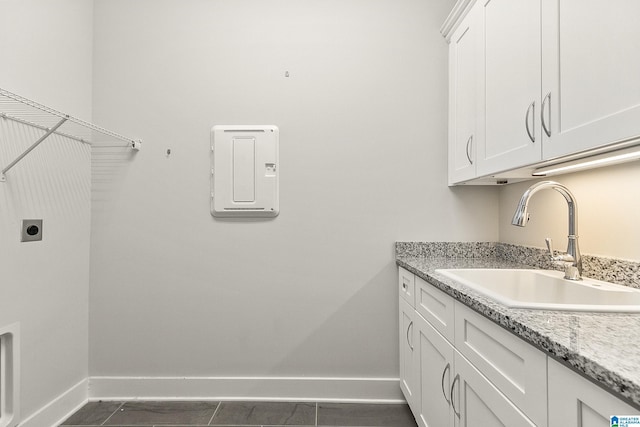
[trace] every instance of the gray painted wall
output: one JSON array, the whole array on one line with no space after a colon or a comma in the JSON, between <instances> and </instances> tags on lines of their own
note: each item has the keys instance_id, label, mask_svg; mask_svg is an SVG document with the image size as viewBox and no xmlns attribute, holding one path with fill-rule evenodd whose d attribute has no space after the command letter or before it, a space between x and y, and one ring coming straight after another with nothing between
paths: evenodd
<instances>
[{"instance_id":1,"label":"gray painted wall","mask_svg":"<svg viewBox=\"0 0 640 427\"><path fill-rule=\"evenodd\" d=\"M395 240L497 240L498 190L494 189L446 187L447 77L447 46L438 29L454 3L450 0L223 0L215 1L139 0L98 0L95 4L94 89L94 119L144 139L144 148L132 162L121 160L122 178L101 186L101 204L95 203L92 227L90 321L91 376L214 376L391 378L398 377L396 271L393 248ZM280 127L280 216L272 220L222 222L209 214L209 129L216 124L274 124Z\"/></svg>"},{"instance_id":2,"label":"gray painted wall","mask_svg":"<svg viewBox=\"0 0 640 427\"><path fill-rule=\"evenodd\" d=\"M26 419L88 376L88 298L90 219L90 147L53 135L7 174L7 182L0 184L0 326L20 321L21 329L21 396L22 420ZM53 2L46 0L2 1L0 20L0 87L85 119L91 119L92 43L93 3L82 0L60 0ZM41 136L42 132L4 120L0 124L0 163L3 167ZM20 243L21 222L23 218L43 218L43 238L42 242Z\"/></svg>"}]
</instances>

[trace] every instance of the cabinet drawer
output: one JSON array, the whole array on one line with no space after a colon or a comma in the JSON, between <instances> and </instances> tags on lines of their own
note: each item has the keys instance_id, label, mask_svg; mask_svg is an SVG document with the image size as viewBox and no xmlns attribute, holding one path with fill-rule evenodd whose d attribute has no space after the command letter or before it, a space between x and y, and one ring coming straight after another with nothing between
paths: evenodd
<instances>
[{"instance_id":1,"label":"cabinet drawer","mask_svg":"<svg viewBox=\"0 0 640 427\"><path fill-rule=\"evenodd\" d=\"M411 307L415 307L415 275L399 266L399 292L403 299L409 303Z\"/></svg>"},{"instance_id":2,"label":"cabinet drawer","mask_svg":"<svg viewBox=\"0 0 640 427\"><path fill-rule=\"evenodd\" d=\"M435 329L452 343L454 342L454 334L455 330L454 321L454 299L450 296L436 288L419 277L415 277L416 287L415 306L418 313L428 320Z\"/></svg>"},{"instance_id":3,"label":"cabinet drawer","mask_svg":"<svg viewBox=\"0 0 640 427\"><path fill-rule=\"evenodd\" d=\"M547 358L545 354L509 332L460 303L455 302L455 347L475 366L509 399L538 426L547 426L547 403L546 399L547 387Z\"/></svg>"}]
</instances>

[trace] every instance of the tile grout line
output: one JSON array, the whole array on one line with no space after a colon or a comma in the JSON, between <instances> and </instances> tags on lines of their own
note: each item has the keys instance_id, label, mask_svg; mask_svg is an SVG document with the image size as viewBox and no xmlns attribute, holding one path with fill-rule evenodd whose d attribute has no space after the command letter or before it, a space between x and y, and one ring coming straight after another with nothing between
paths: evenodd
<instances>
[{"instance_id":1,"label":"tile grout line","mask_svg":"<svg viewBox=\"0 0 640 427\"><path fill-rule=\"evenodd\" d=\"M207 425L210 426L213 420L213 419L217 413L222 403L222 401L219 401L213 414Z\"/></svg>"},{"instance_id":2,"label":"tile grout line","mask_svg":"<svg viewBox=\"0 0 640 427\"><path fill-rule=\"evenodd\" d=\"M112 413L107 418L101 425L103 426L115 413L123 407L126 402L127 401L123 402L122 402L118 408Z\"/></svg>"}]
</instances>

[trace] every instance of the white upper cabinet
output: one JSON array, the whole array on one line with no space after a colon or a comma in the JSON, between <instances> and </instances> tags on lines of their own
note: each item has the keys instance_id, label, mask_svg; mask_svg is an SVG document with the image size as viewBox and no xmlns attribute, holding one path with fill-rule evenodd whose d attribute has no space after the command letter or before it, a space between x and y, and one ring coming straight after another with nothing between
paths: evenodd
<instances>
[{"instance_id":1,"label":"white upper cabinet","mask_svg":"<svg viewBox=\"0 0 640 427\"><path fill-rule=\"evenodd\" d=\"M640 26L637 21L640 16L640 0L611 0L606 2L593 0L543 0L543 37L542 62L543 78L542 93L545 100L542 118L548 131L543 137L543 158L550 159L631 138L640 135Z\"/></svg>"},{"instance_id":2,"label":"white upper cabinet","mask_svg":"<svg viewBox=\"0 0 640 427\"><path fill-rule=\"evenodd\" d=\"M479 146L477 154L477 172L479 176L501 171L540 161L542 156L539 113L541 93L541 7L540 0L480 0L484 25L484 67L480 67L484 98L484 113L485 131L484 146Z\"/></svg>"},{"instance_id":3,"label":"white upper cabinet","mask_svg":"<svg viewBox=\"0 0 640 427\"><path fill-rule=\"evenodd\" d=\"M449 119L449 183L452 184L474 178L476 174L475 152L478 145L484 138L483 132L479 128L479 117L477 113L480 100L479 93L480 85L479 74L483 59L481 50L482 44L482 21L477 9L473 9L465 18L451 37L449 49L449 65L450 75L449 88L450 92Z\"/></svg>"},{"instance_id":4,"label":"white upper cabinet","mask_svg":"<svg viewBox=\"0 0 640 427\"><path fill-rule=\"evenodd\" d=\"M449 169L449 185L483 178L485 183L503 182L502 177L530 179L534 166L620 142L637 143L640 136L640 28L636 21L640 13L640 0L612 0L608 2L589 0L459 0L442 29L450 44Z\"/></svg>"}]
</instances>

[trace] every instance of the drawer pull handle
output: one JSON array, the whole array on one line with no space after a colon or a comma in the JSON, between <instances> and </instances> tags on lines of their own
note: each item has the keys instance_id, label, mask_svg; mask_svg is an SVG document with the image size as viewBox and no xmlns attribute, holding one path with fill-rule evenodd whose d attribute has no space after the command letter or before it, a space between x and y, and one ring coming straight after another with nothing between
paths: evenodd
<instances>
[{"instance_id":1,"label":"drawer pull handle","mask_svg":"<svg viewBox=\"0 0 640 427\"><path fill-rule=\"evenodd\" d=\"M407 342L409 346L412 351L414 350L414 348L410 340L409 332L411 329L413 325L413 321L411 321L407 329Z\"/></svg>"},{"instance_id":2,"label":"drawer pull handle","mask_svg":"<svg viewBox=\"0 0 640 427\"><path fill-rule=\"evenodd\" d=\"M525 123L526 131L530 139L534 144L535 142L535 99L529 106L526 113L525 118ZM533 126L533 134L532 132L529 125L529 119L530 115L532 116ZM533 114L531 114L531 113L533 109Z\"/></svg>"},{"instance_id":3,"label":"drawer pull handle","mask_svg":"<svg viewBox=\"0 0 640 427\"><path fill-rule=\"evenodd\" d=\"M447 397L447 395L444 386L444 382L445 376L447 371L450 370L450 363L447 363L447 364L444 369L443 372L441 380L441 388L446 402L447 402L450 406L451 402Z\"/></svg>"},{"instance_id":4,"label":"drawer pull handle","mask_svg":"<svg viewBox=\"0 0 640 427\"><path fill-rule=\"evenodd\" d=\"M406 283L402 283L402 287L404 291L405 289L405 292L407 288L407 284Z\"/></svg>"},{"instance_id":5,"label":"drawer pull handle","mask_svg":"<svg viewBox=\"0 0 640 427\"><path fill-rule=\"evenodd\" d=\"M452 406L454 412L458 419L460 419L460 412L456 409L454 399L454 391L456 382L460 380L460 376L458 373L455 377L451 386L450 395L451 406Z\"/></svg>"}]
</instances>

